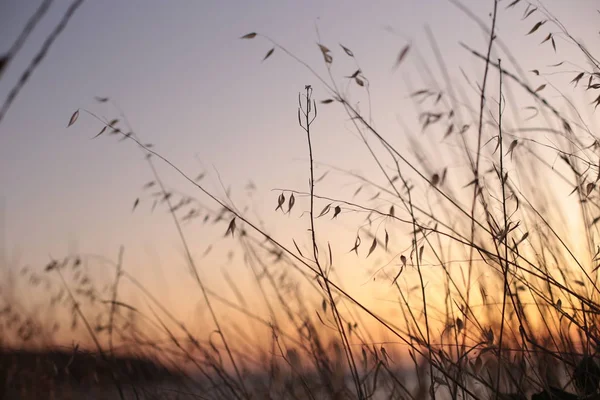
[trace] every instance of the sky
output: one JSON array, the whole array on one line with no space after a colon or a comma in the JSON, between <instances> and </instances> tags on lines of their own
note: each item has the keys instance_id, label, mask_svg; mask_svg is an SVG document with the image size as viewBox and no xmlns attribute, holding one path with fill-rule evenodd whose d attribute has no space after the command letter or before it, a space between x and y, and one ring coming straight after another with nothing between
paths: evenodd
<instances>
[{"instance_id":1,"label":"sky","mask_svg":"<svg viewBox=\"0 0 600 400\"><path fill-rule=\"evenodd\" d=\"M272 45L262 37L240 41L240 36L254 31L268 36L326 74L317 44L319 40L333 50L336 76L348 75L356 69L337 44L351 48L370 80L375 120L393 141L404 142L398 116L409 121L415 113L413 104L407 99L406 83L417 85L420 77L416 56L421 53L427 65L436 71L425 29L429 26L448 65L459 66L480 80L483 66L458 45L460 40L484 52L486 39L479 28L448 0L344 1L121 1L85 1L11 107L0 127L0 196L5 264L41 269L51 259L79 251L116 259L120 245L125 247L125 269L155 289L187 318L195 309L181 293L190 290L189 277L174 226L165 210L152 212L141 187L153 177L136 146L107 135L91 139L103 126L83 109L109 119L119 115L110 105L96 103L94 96L111 97L125 113L135 132L192 177L206 171L205 185L222 199L225 187L231 187L234 200L251 205L274 234L289 238L288 217L273 212L279 192L275 188L305 189L308 176L306 140L296 122L297 94L308 84L313 85L316 100L329 97L322 85L303 67L278 49L266 60L261 61ZM315 160L353 170L375 171L362 146L339 107L321 105L314 135ZM556 62L548 47L538 46L544 35L525 35L537 20L535 16L521 22L523 7L506 10L507 1L500 1L498 32L527 70ZM0 97L2 101L70 4L63 0L56 0L0 80ZM578 37L598 39L599 16L595 0L560 1L550 0L543 2ZM36 1L0 0L0 52L6 52L40 2ZM201 266L201 274L215 287L223 287L221 271L226 267L230 275L242 274L243 264L230 265L217 256ZM204 235L201 229L188 227L194 255L199 255L214 241L222 242L222 232ZM164 164L156 164L170 186L195 195L194 189ZM465 0L464 4L488 24L493 1ZM392 69L398 52L409 43L412 50L405 66ZM358 273L343 280L358 287L363 281ZM244 189L250 180L258 187L249 200ZM76 109L81 109L78 121L67 129L68 120ZM461 71L455 66L449 71L459 80ZM132 204L141 196L140 206L132 213ZM289 224L295 229L303 229L297 220ZM340 190L335 185L324 190ZM352 244L353 231L347 234Z\"/></svg>"}]
</instances>

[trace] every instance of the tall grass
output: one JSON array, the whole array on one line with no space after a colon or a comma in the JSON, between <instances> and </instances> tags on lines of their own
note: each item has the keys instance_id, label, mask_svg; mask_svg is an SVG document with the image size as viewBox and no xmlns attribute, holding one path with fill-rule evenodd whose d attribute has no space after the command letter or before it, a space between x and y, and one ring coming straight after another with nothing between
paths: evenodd
<instances>
[{"instance_id":1,"label":"tall grass","mask_svg":"<svg viewBox=\"0 0 600 400\"><path fill-rule=\"evenodd\" d=\"M485 55L465 44L466 54L481 62L481 76L464 76L472 95L454 80L432 38L441 78L431 74L423 78L431 84L407 91L414 103L421 132L405 132L409 147L396 146L389 133L377 128L370 109L360 111L355 98L366 98L370 105L371 89L367 71L363 71L350 48L342 46L339 52L318 40L326 71L322 75L275 40L253 32L241 39L269 41L271 48L263 59L282 53L309 69L315 81L299 92L298 132L306 134L308 186L304 188L282 188L274 202L275 211L300 217L303 231L290 238L273 237L262 223L237 207L227 192L222 199L203 185L203 173L195 179L146 144L129 124L124 113L108 98L97 98L100 103L113 103L117 117L108 121L89 110L78 110L71 116L69 127L84 115L100 122L98 137L111 134L140 148L153 175L132 208L149 203L170 213L186 255L190 276L210 314L210 334L201 338L127 271L120 252L116 262L96 255L76 254L48 264L44 277L33 271L24 271L37 286L52 273L61 279L48 284L53 303L70 306L73 324L82 322L119 395L206 398L408 398L495 398L600 398L598 303L600 140L595 134L593 111L600 102L600 61L546 9L515 0L504 7L522 13L534 34L560 54L555 37L578 48L581 60L569 60L569 69L583 61L588 67L562 73L523 72L495 28L500 2L494 1L490 28L463 7L465 18L474 18L490 38ZM371 177L329 166L333 176L354 181L359 187L351 196L328 197L320 191L324 181L336 187L328 174L316 178L315 168L325 156L313 147L314 124L328 107L340 107L370 156L359 163L372 163L379 171ZM240 281L225 277L236 299L232 301L205 284L185 230L186 223L204 224L207 230L219 229L242 255L257 292L239 290ZM341 248L366 264L379 255L372 277L395 291L393 306L402 318L392 318L341 285L344 272L332 249ZM139 386L117 364L117 355L131 352L154 359L181 376L176 386ZM85 271L89 262L114 267L115 279L101 290ZM160 175L159 164L165 164L186 179L193 195L172 190ZM567 79L591 102L588 110L577 107L553 85ZM338 243L328 227L341 220L356 227L355 243ZM143 308L120 300L124 285L144 296ZM357 67L342 77L335 76L331 65L349 58ZM395 68L400 69L410 62L413 49L408 45L399 51ZM21 342L37 337L53 338L41 325L27 339L16 326ZM8 322L15 311L9 303L2 315ZM530 77L545 77L546 84L531 85ZM264 306L264 312L252 306L256 296ZM312 92L328 93L317 102ZM220 310L237 318L225 320Z\"/></svg>"}]
</instances>

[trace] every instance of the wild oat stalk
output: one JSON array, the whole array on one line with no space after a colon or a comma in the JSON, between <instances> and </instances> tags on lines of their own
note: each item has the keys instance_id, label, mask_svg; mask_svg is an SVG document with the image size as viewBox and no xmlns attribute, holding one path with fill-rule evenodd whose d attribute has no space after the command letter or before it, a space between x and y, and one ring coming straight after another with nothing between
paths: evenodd
<instances>
[{"instance_id":1,"label":"wild oat stalk","mask_svg":"<svg viewBox=\"0 0 600 400\"><path fill-rule=\"evenodd\" d=\"M306 133L309 153L310 171L310 216L311 236L314 261L317 267L319 274L323 281L330 306L344 349L359 399L363 399L364 396L360 379L349 340L344 325L343 321L340 315L332 293L328 278L320 262L314 222L314 177L313 154L311 135L311 126L317 116L317 110L316 103L312 98L312 89L310 85L305 86L306 95L304 95L305 105L303 109L300 94L299 99L298 117L300 125ZM301 113L304 118L304 126L301 119Z\"/></svg>"}]
</instances>

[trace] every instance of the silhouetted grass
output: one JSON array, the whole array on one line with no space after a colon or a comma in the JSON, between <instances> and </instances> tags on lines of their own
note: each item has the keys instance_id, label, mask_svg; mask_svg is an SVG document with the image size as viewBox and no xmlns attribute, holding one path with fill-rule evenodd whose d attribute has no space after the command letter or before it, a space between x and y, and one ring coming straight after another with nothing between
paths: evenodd
<instances>
[{"instance_id":1,"label":"silhouetted grass","mask_svg":"<svg viewBox=\"0 0 600 400\"><path fill-rule=\"evenodd\" d=\"M464 84L457 83L432 37L431 43L441 78L422 67L423 81L434 82L406 92L418 110L415 120L421 131L405 131L406 146L396 144L389 133L377 128L370 109L360 111L356 99L371 99L370 81L349 46L337 51L318 40L325 67L323 75L274 40L253 32L241 38L270 42L263 62L283 53L306 67L315 77L299 94L298 122L307 139L307 188L279 188L273 211L298 217L303 225L297 236L277 239L250 212L239 210L227 190L222 199L203 185L204 172L194 179L143 141L120 109L107 97L96 100L113 104L117 117L108 121L87 110L81 110L101 123L97 140L111 134L139 147L153 175L131 207L136 213L163 209L171 214L194 283L210 314L210 334L201 338L128 272L120 251L116 261L84 253L51 262L42 273L27 269L21 274L34 286L46 285L56 322L67 307L73 330L83 324L96 354L77 368L85 376L99 374L124 397L225 398L402 398L551 399L600 398L598 273L600 204L600 141L594 132L593 111L600 102L600 61L543 7L516 0L506 5L493 1L491 28L457 3L485 32L490 42L484 54L464 44L465 56L481 61L482 76L464 76ZM257 291L244 293L237 278L224 276L236 300L230 300L204 283L198 258L193 257L184 224L204 224L206 231L219 230L242 256ZM587 67L554 75L562 64L524 72L494 29L500 5L532 24L527 35L540 35L543 47L561 54L557 37L575 46ZM369 176L331 166L318 178L314 168L328 156L313 149L312 134L325 106L341 108L370 156L360 162L374 165L379 173ZM339 284L344 271L332 246L376 267L371 277L395 292L395 306L402 318L388 318ZM18 299L8 298L1 316L12 348L35 341L51 345L59 328L18 307ZM47 354L33 367L30 353L0 361L26 374L37 371L51 384L82 386L63 364L74 366L76 349L71 356ZM124 370L135 364L138 371L170 371L170 385L146 386ZM591 103L588 110L580 109L559 91L553 80L574 84ZM157 169L164 163L188 181L192 195L171 189ZM341 190L333 197L322 194L323 181L336 188L333 176L354 181L357 188L351 196ZM356 227L356 240L342 244L328 227L341 220ZM89 273L88 262L112 268L115 274L103 290ZM401 45L393 67L398 74L411 60L413 48ZM144 308L119 300L125 285L143 296ZM4 372L4 388L22 387L23 378ZM332 64L353 64L341 78L333 75ZM328 92L318 103L313 97L313 90ZM78 109L67 124L72 126L81 116ZM238 316L233 321L220 314L219 310ZM265 310L252 306L258 297ZM560 96L545 96L551 89ZM126 360L133 353L138 361Z\"/></svg>"}]
</instances>

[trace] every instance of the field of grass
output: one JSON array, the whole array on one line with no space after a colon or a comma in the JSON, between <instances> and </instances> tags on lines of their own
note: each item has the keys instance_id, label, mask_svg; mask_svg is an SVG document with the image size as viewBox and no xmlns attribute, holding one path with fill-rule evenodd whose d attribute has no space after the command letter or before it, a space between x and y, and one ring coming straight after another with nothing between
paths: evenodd
<instances>
[{"instance_id":1,"label":"field of grass","mask_svg":"<svg viewBox=\"0 0 600 400\"><path fill-rule=\"evenodd\" d=\"M23 268L3 280L0 308L0 387L7 398L89 398L316 399L600 399L600 292L597 281L600 264L600 139L595 111L600 102L600 60L544 7L519 1L490 1L491 20L482 21L465 9L464 19L475 19L488 39L487 49L473 49L464 44L466 55L479 63L481 74L453 79L433 39L432 49L439 64L421 68L421 82L413 82L404 94L414 102L416 114L402 116L420 128L405 130L402 145L372 117L369 72L363 71L351 47L318 43L324 66L309 66L279 42L254 31L239 38L244 41L267 43L270 49L263 57L267 69L274 55L291 58L311 71L314 81L299 89L296 134L305 136L307 185L269 193L275 213L294 216L297 233L290 237L274 237L258 218L238 206L228 194L221 198L204 186L204 176L190 176L144 141L115 105L115 118L104 119L92 110L79 109L69 118L69 130L84 118L98 122L98 138L133 143L153 175L131 207L152 217L147 206L170 213L184 253L190 277L211 323L202 337L126 270L122 247L116 256L74 253L40 268ZM236 278L225 277L234 300L207 284L185 229L195 223L228 238L225 245L239 253L253 280L251 293ZM317 153L312 141L319 132L318 122L331 107L345 112L344 127L365 146L367 157L356 164L373 165L376 173L367 175L326 165L327 154ZM549 52L569 54L562 63L524 71L494 27L500 7L510 11ZM343 285L347 259L369 266L367 278L392 291L391 314ZM48 302L35 311L20 305L19 293L10 292L15 280L44 292ZM85 332L88 342L52 353L47 348L74 331ZM188 194L174 191L156 166L171 168L190 184ZM409 44L399 49L394 69L420 60ZM110 281L93 278L89 265L100 265L110 272ZM137 291L143 307L121 300L124 290ZM340 242L340 224L352 231L353 243ZM572 88L577 101L562 93L563 88ZM339 62L345 73L338 77L333 66ZM344 144L333 143L329 151L338 151ZM111 98L97 98L99 103L113 104ZM350 192L339 183L352 182ZM343 251L343 262L333 256Z\"/></svg>"}]
</instances>

